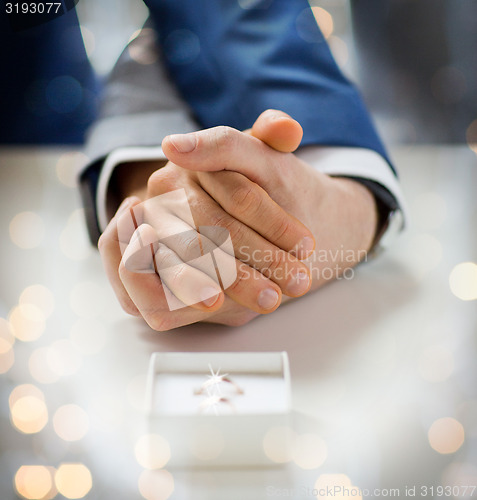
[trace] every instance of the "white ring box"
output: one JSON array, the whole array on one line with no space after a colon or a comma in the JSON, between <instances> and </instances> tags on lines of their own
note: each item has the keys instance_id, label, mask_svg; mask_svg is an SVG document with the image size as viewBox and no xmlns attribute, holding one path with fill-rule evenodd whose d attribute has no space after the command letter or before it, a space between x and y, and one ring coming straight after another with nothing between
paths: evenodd
<instances>
[{"instance_id":1,"label":"white ring box","mask_svg":"<svg viewBox=\"0 0 477 500\"><path fill-rule=\"evenodd\" d=\"M277 466L264 452L264 437L273 429L274 439L280 440L280 429L284 429L284 437L291 424L291 401L289 363L287 352L214 352L210 353L153 353L150 362L146 398L148 427L151 434L158 434L168 442L172 454L166 467L242 467ZM226 374L231 383L212 377ZM287 443L276 443L283 449Z\"/></svg>"}]
</instances>

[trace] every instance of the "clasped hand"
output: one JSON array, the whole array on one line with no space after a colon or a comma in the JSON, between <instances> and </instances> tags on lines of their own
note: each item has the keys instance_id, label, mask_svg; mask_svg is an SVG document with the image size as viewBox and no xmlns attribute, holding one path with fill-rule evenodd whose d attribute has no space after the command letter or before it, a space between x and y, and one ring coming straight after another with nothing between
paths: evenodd
<instances>
[{"instance_id":1,"label":"clasped hand","mask_svg":"<svg viewBox=\"0 0 477 500\"><path fill-rule=\"evenodd\" d=\"M270 110L260 115L251 131L242 132L226 127L218 127L189 134L169 136L163 140L163 150L170 162L151 173L144 190L124 201L101 237L98 245L108 277L123 308L129 313L142 316L152 328L161 331L200 321L216 322L231 325L244 324L257 315L272 312L281 304L283 296L298 297L323 283L322 279L313 279L310 262L315 246L315 238L318 233L325 249L337 247L341 236L347 246L358 249L370 246L376 223L374 201L365 187L346 179L334 179L318 172L291 153L299 146L302 133L300 125L282 112ZM334 227L335 217L352 224L356 214L364 220L363 230L342 233ZM223 228L234 246L225 249L223 233L214 229ZM201 255L214 253L214 265L206 264ZM223 289L217 279L216 268L219 262ZM327 223L321 216L331 209ZM358 202L358 209L348 210L354 202Z\"/></svg>"}]
</instances>

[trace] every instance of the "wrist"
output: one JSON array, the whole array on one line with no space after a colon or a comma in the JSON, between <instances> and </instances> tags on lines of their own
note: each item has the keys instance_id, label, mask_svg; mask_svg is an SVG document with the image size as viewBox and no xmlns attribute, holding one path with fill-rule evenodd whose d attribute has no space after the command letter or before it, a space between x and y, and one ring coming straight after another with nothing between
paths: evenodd
<instances>
[{"instance_id":1,"label":"wrist","mask_svg":"<svg viewBox=\"0 0 477 500\"><path fill-rule=\"evenodd\" d=\"M379 226L379 213L378 208L374 194L364 185L358 181L350 178L342 177L330 177L334 184L341 208L341 213L342 221L350 236L349 244L358 250L363 250L368 251L372 248Z\"/></svg>"},{"instance_id":2,"label":"wrist","mask_svg":"<svg viewBox=\"0 0 477 500\"><path fill-rule=\"evenodd\" d=\"M314 213L308 226L313 232L317 245L315 252L306 262L310 268L313 281L312 290L316 289L333 279L343 274L346 269L353 267L361 261L367 259L367 255L373 244L378 223L378 215L374 195L363 185L353 179L329 176L321 173L319 186L316 190L317 194L314 204Z\"/></svg>"}]
</instances>

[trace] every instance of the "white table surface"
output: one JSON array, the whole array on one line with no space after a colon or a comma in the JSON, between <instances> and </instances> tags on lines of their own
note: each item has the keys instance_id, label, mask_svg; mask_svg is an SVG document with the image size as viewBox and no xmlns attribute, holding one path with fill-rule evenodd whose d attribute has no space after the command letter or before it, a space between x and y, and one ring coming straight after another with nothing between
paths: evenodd
<instances>
[{"instance_id":1,"label":"white table surface","mask_svg":"<svg viewBox=\"0 0 477 500\"><path fill-rule=\"evenodd\" d=\"M47 318L44 333L34 342L14 342L14 363L0 378L0 499L17 499L12 484L16 471L23 465L40 464L56 468L63 462L83 462L91 472L94 485L85 498L106 500L141 499L138 482L144 470L135 459L134 446L145 431L141 407L146 369L153 351L287 351L290 356L293 410L313 417L312 430L326 445L326 461L317 469L304 471L292 464L286 474L271 470L212 472L170 472L175 484L172 495L158 487L151 499L208 499L316 498L311 490L321 474L345 474L354 485L371 491L367 498L385 498L387 489L398 488L402 498L407 488L424 486L477 484L477 301L462 301L451 293L448 277L456 264L477 260L477 174L475 154L463 147L406 147L394 151L412 218L408 232L383 256L358 268L352 280L341 280L239 328L201 324L165 333L153 332L145 323L122 312L107 282L97 252L89 246L78 195L67 169L70 163L62 150L0 149L0 228L1 232L0 275L0 317L8 318L25 288L37 283L49 288L54 298L54 312ZM19 384L34 384L43 391L50 419L41 432L25 436L11 424L8 396ZM455 453L440 454L431 447L427 433L434 421L447 416L456 419L465 429L465 442ZM80 441L67 443L55 433L54 416L57 409L66 404L78 405L89 415L88 431ZM38 348L52 348L66 364L54 367L56 376L46 364L32 374L30 358ZM10 225L16 215L27 210L38 216L28 228L28 218ZM21 240L34 248L19 248L11 238ZM48 373L57 381L40 383L34 375L44 380Z\"/></svg>"}]
</instances>

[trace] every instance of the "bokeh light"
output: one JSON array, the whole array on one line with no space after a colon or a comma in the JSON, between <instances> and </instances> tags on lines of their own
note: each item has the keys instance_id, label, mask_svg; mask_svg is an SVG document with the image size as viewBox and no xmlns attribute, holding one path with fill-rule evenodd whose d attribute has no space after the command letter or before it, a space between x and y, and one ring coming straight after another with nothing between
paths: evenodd
<instances>
[{"instance_id":1,"label":"bokeh light","mask_svg":"<svg viewBox=\"0 0 477 500\"><path fill-rule=\"evenodd\" d=\"M92 477L88 468L84 465L80 463L65 463L60 465L55 475L55 484L59 493L69 499L77 499L82 498L88 494L92 487Z\"/></svg>"},{"instance_id":2,"label":"bokeh light","mask_svg":"<svg viewBox=\"0 0 477 500\"><path fill-rule=\"evenodd\" d=\"M11 419L14 426L23 433L28 434L36 433L42 430L48 421L48 415L45 403L39 399L33 396L26 396L21 398L15 403L11 409Z\"/></svg>"},{"instance_id":3,"label":"bokeh light","mask_svg":"<svg viewBox=\"0 0 477 500\"><path fill-rule=\"evenodd\" d=\"M471 150L475 153L477 153L477 119L471 123L467 129L466 133L466 137L467 143Z\"/></svg>"},{"instance_id":4,"label":"bokeh light","mask_svg":"<svg viewBox=\"0 0 477 500\"><path fill-rule=\"evenodd\" d=\"M64 114L74 111L80 104L83 98L83 90L79 81L70 75L62 75L52 79L48 84L46 88L46 99L50 108L57 113Z\"/></svg>"},{"instance_id":5,"label":"bokeh light","mask_svg":"<svg viewBox=\"0 0 477 500\"><path fill-rule=\"evenodd\" d=\"M62 439L69 442L73 441L77 441L83 438L89 430L89 418L86 412L80 407L74 404L69 404L60 407L55 413L53 417L53 424L56 434Z\"/></svg>"},{"instance_id":6,"label":"bokeh light","mask_svg":"<svg viewBox=\"0 0 477 500\"><path fill-rule=\"evenodd\" d=\"M14 351L13 347L15 340L10 323L6 320L4 318L0 318L0 374L4 374L13 366L14 362Z\"/></svg>"},{"instance_id":7,"label":"bokeh light","mask_svg":"<svg viewBox=\"0 0 477 500\"><path fill-rule=\"evenodd\" d=\"M429 429L428 434L429 442L432 448L439 453L446 454L455 453L462 445L464 443L465 435L464 429L461 423L455 419L450 417L446 417L435 420Z\"/></svg>"},{"instance_id":8,"label":"bokeh light","mask_svg":"<svg viewBox=\"0 0 477 500\"><path fill-rule=\"evenodd\" d=\"M189 64L196 60L199 55L201 50L200 43L198 36L190 30L184 29L180 29L174 31L169 34L164 43L164 51L168 60L174 64L179 65Z\"/></svg>"},{"instance_id":9,"label":"bokeh light","mask_svg":"<svg viewBox=\"0 0 477 500\"><path fill-rule=\"evenodd\" d=\"M140 437L137 441L134 449L136 460L143 468L152 470L153 469L159 469L164 467L170 459L171 453L169 444L165 438L157 434L147 434Z\"/></svg>"},{"instance_id":10,"label":"bokeh light","mask_svg":"<svg viewBox=\"0 0 477 500\"><path fill-rule=\"evenodd\" d=\"M9 396L10 417L12 424L16 429L25 434L31 434L39 432L44 428L48 421L48 411L45 403L44 396L40 389L30 384L27 384L16 387Z\"/></svg>"},{"instance_id":11,"label":"bokeh light","mask_svg":"<svg viewBox=\"0 0 477 500\"><path fill-rule=\"evenodd\" d=\"M315 469L321 466L325 461L327 457L327 446L321 437L315 434L309 433L299 435L295 440L293 444L293 462L301 468L306 470Z\"/></svg>"},{"instance_id":12,"label":"bokeh light","mask_svg":"<svg viewBox=\"0 0 477 500\"><path fill-rule=\"evenodd\" d=\"M326 38L330 37L334 30L332 15L327 11L320 7L311 7L305 9L297 16L296 23L297 34L305 41L309 43L320 43L323 41L323 37ZM318 24L319 30L316 28Z\"/></svg>"},{"instance_id":13,"label":"bokeh light","mask_svg":"<svg viewBox=\"0 0 477 500\"><path fill-rule=\"evenodd\" d=\"M19 305L33 305L39 308L43 314L43 319L50 317L54 310L55 306L55 302L53 294L48 288L40 284L35 284L24 289L20 296L19 301Z\"/></svg>"},{"instance_id":14,"label":"bokeh light","mask_svg":"<svg viewBox=\"0 0 477 500\"><path fill-rule=\"evenodd\" d=\"M9 320L14 334L16 338L24 342L30 342L38 339L45 332L45 316L43 312L39 307L32 304L22 304L13 308L9 316Z\"/></svg>"},{"instance_id":15,"label":"bokeh light","mask_svg":"<svg viewBox=\"0 0 477 500\"><path fill-rule=\"evenodd\" d=\"M45 234L45 229L43 220L36 212L25 211L14 216L9 225L9 233L12 242L20 248L25 249L32 249L38 247L43 241Z\"/></svg>"},{"instance_id":16,"label":"bokeh light","mask_svg":"<svg viewBox=\"0 0 477 500\"><path fill-rule=\"evenodd\" d=\"M15 357L14 356L14 350L12 344L5 339L0 336L0 374L4 374L13 366Z\"/></svg>"},{"instance_id":17,"label":"bokeh light","mask_svg":"<svg viewBox=\"0 0 477 500\"><path fill-rule=\"evenodd\" d=\"M128 44L130 43L139 36L142 30L143 29L136 29L131 35L128 40Z\"/></svg>"},{"instance_id":18,"label":"bokeh light","mask_svg":"<svg viewBox=\"0 0 477 500\"><path fill-rule=\"evenodd\" d=\"M477 264L470 262L464 262L455 266L451 272L449 278L449 283L452 293L458 298L464 301L477 300Z\"/></svg>"},{"instance_id":19,"label":"bokeh light","mask_svg":"<svg viewBox=\"0 0 477 500\"><path fill-rule=\"evenodd\" d=\"M141 473L138 482L139 493L147 500L165 500L169 499L174 491L174 480L172 474L166 470L146 470Z\"/></svg>"},{"instance_id":20,"label":"bokeh light","mask_svg":"<svg viewBox=\"0 0 477 500\"><path fill-rule=\"evenodd\" d=\"M294 430L286 426L277 426L268 430L263 439L263 449L266 456L274 463L287 463L291 461L293 457L292 453L293 449L293 445L297 436Z\"/></svg>"},{"instance_id":21,"label":"bokeh light","mask_svg":"<svg viewBox=\"0 0 477 500\"><path fill-rule=\"evenodd\" d=\"M330 13L323 8L319 7L312 7L311 9L314 17L324 37L327 39L332 35L334 28L333 19Z\"/></svg>"},{"instance_id":22,"label":"bokeh light","mask_svg":"<svg viewBox=\"0 0 477 500\"><path fill-rule=\"evenodd\" d=\"M128 51L131 58L136 62L143 65L147 65L154 64L158 59L158 53L154 45L151 46L147 41L150 36L155 37L154 31L149 28L143 28L138 34L134 33L130 38L131 42L134 39L134 43L128 46Z\"/></svg>"},{"instance_id":23,"label":"bokeh light","mask_svg":"<svg viewBox=\"0 0 477 500\"><path fill-rule=\"evenodd\" d=\"M27 396L34 396L44 401L44 394L39 388L34 385L30 384L23 384L15 387L12 391L9 396L9 403L10 409L14 405L16 401L22 397Z\"/></svg>"},{"instance_id":24,"label":"bokeh light","mask_svg":"<svg viewBox=\"0 0 477 500\"><path fill-rule=\"evenodd\" d=\"M52 468L39 465L22 465L15 474L14 482L15 488L17 493L24 498L33 500L51 498L55 491L52 476Z\"/></svg>"}]
</instances>

